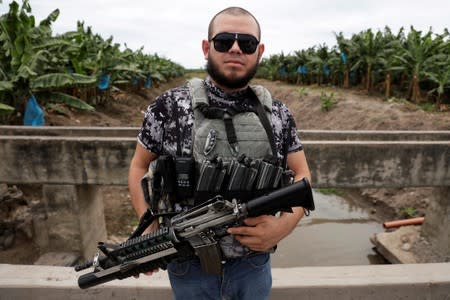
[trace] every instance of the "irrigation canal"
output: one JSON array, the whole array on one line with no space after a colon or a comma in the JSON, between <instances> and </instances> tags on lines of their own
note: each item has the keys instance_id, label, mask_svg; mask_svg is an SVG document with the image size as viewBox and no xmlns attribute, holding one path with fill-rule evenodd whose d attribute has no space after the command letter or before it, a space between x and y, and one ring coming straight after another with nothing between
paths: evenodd
<instances>
[{"instance_id":1,"label":"irrigation canal","mask_svg":"<svg viewBox=\"0 0 450 300\"><path fill-rule=\"evenodd\" d=\"M386 263L383 257L374 251L370 238L373 234L384 231L382 224L372 219L369 211L358 206L353 201L337 195L331 195L314 192L316 210L311 212L310 216L303 218L295 230L288 237L281 241L276 252L272 257L272 263L273 267L283 268L309 266L332 266L355 265L382 264Z\"/></svg>"}]
</instances>

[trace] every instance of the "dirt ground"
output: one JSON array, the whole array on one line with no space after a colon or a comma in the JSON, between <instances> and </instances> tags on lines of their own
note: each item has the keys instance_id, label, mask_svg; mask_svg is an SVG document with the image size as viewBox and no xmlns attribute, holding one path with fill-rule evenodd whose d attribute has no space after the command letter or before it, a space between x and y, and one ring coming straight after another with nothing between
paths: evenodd
<instances>
[{"instance_id":1,"label":"dirt ground","mask_svg":"<svg viewBox=\"0 0 450 300\"><path fill-rule=\"evenodd\" d=\"M356 89L348 90L329 87L304 87L257 79L254 83L263 84L272 92L273 97L287 103L295 118L298 129L369 130L450 130L450 112L439 112L435 113L425 112L417 106L403 100L393 99L386 101L380 96L369 95L365 92ZM149 103L158 95L169 88L182 84L186 78L180 78L167 83L162 84L138 95L120 91L112 92L113 100L103 107L98 107L95 113L77 112L73 111L68 115L59 115L55 113L46 114L46 124L54 126L140 126L142 121L144 112ZM406 188L404 189L381 189L343 190L344 194L356 199L363 199L361 205L368 207L373 213L373 217L381 222L398 218L406 217L411 211L417 215L424 215L429 201L430 189L424 189ZM104 199L105 213L108 235L110 242L121 242L133 229L137 222L136 218L130 204L128 192L126 187L104 187ZM0 252L0 263L33 263L37 256L28 254L32 251L38 250L29 245L24 249L24 243L17 240L14 247ZM320 99L322 91L326 93L334 103L328 112L322 112Z\"/></svg>"}]
</instances>

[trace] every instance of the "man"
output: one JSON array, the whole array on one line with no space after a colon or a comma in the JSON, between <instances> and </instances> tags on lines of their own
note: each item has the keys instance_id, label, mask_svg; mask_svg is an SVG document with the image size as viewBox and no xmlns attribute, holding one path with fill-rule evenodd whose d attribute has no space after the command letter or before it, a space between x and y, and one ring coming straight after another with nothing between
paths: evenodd
<instances>
[{"instance_id":1,"label":"man","mask_svg":"<svg viewBox=\"0 0 450 300\"><path fill-rule=\"evenodd\" d=\"M290 113L285 105L266 96L263 102L270 105L269 112L271 126L273 133L265 132L257 115L246 111L257 105L250 101L249 82L253 77L264 51L264 44L259 42L261 37L260 25L254 16L242 8L230 7L220 12L211 19L208 31L208 40L202 41L202 48L207 64L208 77L200 84L190 83L168 91L160 96L149 106L140 132L134 156L131 163L129 175L129 189L133 206L139 218L147 209L139 182L148 170L149 164L163 154L174 156L195 157L197 166L208 154L204 151L211 138L204 135L212 133L211 127L223 128L224 119L210 120L196 108L198 100L193 91L200 89L206 96L208 105L225 110L230 107L239 107L239 113L234 117L231 125L237 133L237 143L230 142L231 134L218 131L218 136L226 136L221 147L215 147L214 151L231 159L239 154L245 153L250 156L262 149L270 154L272 150L280 161L285 161L288 167L295 174L294 181L311 177L301 143L297 136L295 123ZM267 215L246 219L243 226L231 228L227 231L231 234L221 245L224 257L223 271L221 276L206 274L201 271L198 261L174 262L169 264L168 271L175 299L268 299L271 287L270 251L295 228L304 213L303 208L295 207L292 213L283 213L279 216ZM159 225L154 222L147 231L155 230ZM258 99L263 98L259 92ZM200 132L205 131L203 137Z\"/></svg>"}]
</instances>

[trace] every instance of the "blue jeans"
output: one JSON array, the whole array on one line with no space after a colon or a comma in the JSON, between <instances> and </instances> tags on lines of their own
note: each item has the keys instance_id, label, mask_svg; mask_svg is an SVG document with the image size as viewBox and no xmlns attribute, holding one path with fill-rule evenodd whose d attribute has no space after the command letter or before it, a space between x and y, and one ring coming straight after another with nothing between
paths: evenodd
<instances>
[{"instance_id":1,"label":"blue jeans","mask_svg":"<svg viewBox=\"0 0 450 300\"><path fill-rule=\"evenodd\" d=\"M260 300L269 298L272 282L270 258L269 254L264 253L258 255L231 260L222 265L222 275L213 275L202 272L199 259L179 263L175 262L170 263L167 269L173 293L174 300L221 299Z\"/></svg>"}]
</instances>

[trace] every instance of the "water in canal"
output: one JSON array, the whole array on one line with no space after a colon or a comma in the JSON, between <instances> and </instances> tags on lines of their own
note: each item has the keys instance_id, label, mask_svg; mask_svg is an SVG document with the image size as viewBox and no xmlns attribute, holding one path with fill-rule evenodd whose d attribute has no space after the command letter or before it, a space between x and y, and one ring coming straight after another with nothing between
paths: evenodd
<instances>
[{"instance_id":1,"label":"water in canal","mask_svg":"<svg viewBox=\"0 0 450 300\"><path fill-rule=\"evenodd\" d=\"M357 206L351 201L339 196L322 194L318 192L314 192L316 210L311 212L310 217L304 217L296 228L289 236L279 243L277 251L272 257L272 266L277 268L308 266L325 266L381 264L386 262L373 250L373 246L369 239L373 234L384 231L382 224L371 219L370 212Z\"/></svg>"}]
</instances>

